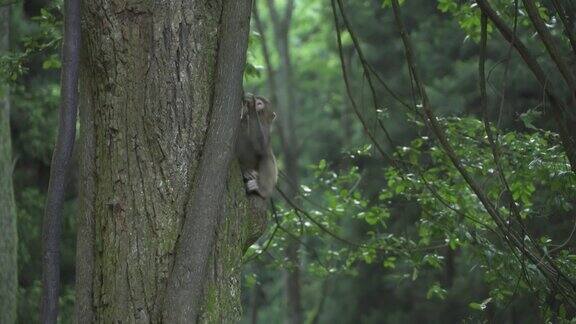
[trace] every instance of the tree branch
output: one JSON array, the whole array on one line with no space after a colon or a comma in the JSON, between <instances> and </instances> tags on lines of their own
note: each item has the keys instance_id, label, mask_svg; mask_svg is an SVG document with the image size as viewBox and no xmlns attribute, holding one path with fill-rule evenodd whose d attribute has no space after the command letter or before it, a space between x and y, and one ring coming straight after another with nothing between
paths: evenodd
<instances>
[{"instance_id":1,"label":"tree branch","mask_svg":"<svg viewBox=\"0 0 576 324\"><path fill-rule=\"evenodd\" d=\"M555 63L561 75L562 75L568 86L572 96L576 96L576 82L570 68L562 56L544 22L540 17L538 9L533 0L523 0L524 6L531 21L551 58Z\"/></svg>"},{"instance_id":2,"label":"tree branch","mask_svg":"<svg viewBox=\"0 0 576 324\"><path fill-rule=\"evenodd\" d=\"M268 86L270 92L270 96L271 102L273 107L278 107L279 102L278 97L278 88L276 82L276 75L273 68L264 28L260 17L257 2L259 1L254 1L253 12L253 16L255 23L256 29L260 35L261 41L262 54L264 58L265 65L267 74ZM286 131L283 126L282 123L278 123L279 132L281 144L284 152L288 152L289 145L286 136Z\"/></svg>"},{"instance_id":3,"label":"tree branch","mask_svg":"<svg viewBox=\"0 0 576 324\"><path fill-rule=\"evenodd\" d=\"M481 108L483 116L484 127L491 150L494 163L496 167L496 172L501 183L504 188L506 199L509 199L509 207L520 227L522 236L528 236L535 249L540 248L536 245L536 241L534 238L528 231L523 221L517 204L505 175L500 156L500 148L496 138L493 133L488 118L488 101L486 87L485 65L487 53L487 32L488 20L486 15L482 12L481 19L481 34L478 69L479 77L479 83L481 102Z\"/></svg>"},{"instance_id":4,"label":"tree branch","mask_svg":"<svg viewBox=\"0 0 576 324\"><path fill-rule=\"evenodd\" d=\"M392 6L394 15L405 49L407 62L422 102L422 107L426 117L425 121L427 125L438 140L441 147L470 188L478 198L488 213L500 229L503 231L506 243L509 244L511 249L516 248L534 264L549 281L552 287L556 287L561 288L561 292L569 296L574 296L576 292L576 287L566 275L556 267L552 259L546 257L538 247L536 242L533 242L536 250L530 250L525 246L523 237L518 237L517 233L513 232L509 227L504 219L477 182L471 176L466 169L461 163L438 122L436 117L433 112L422 80L416 65L411 41L408 35L401 16L398 0L392 0ZM478 3L485 0L477 0Z\"/></svg>"},{"instance_id":5,"label":"tree branch","mask_svg":"<svg viewBox=\"0 0 576 324\"><path fill-rule=\"evenodd\" d=\"M362 115L352 94L352 90L349 79L344 57L343 51L343 47L340 32L338 17L335 0L331 0L331 4L334 18L334 24L336 32L339 53L343 78L347 94L352 106L353 110L360 121L366 133L379 152L382 156L384 158L394 165L395 163L393 159L384 149L377 140L375 136L372 132L368 126L367 122Z\"/></svg>"},{"instance_id":6,"label":"tree branch","mask_svg":"<svg viewBox=\"0 0 576 324\"><path fill-rule=\"evenodd\" d=\"M0 7L8 6L14 4L18 2L18 0L0 0Z\"/></svg>"},{"instance_id":7,"label":"tree branch","mask_svg":"<svg viewBox=\"0 0 576 324\"><path fill-rule=\"evenodd\" d=\"M51 164L50 176L42 227L42 276L41 323L56 323L58 316L59 288L60 284L60 243L62 216L64 196L68 179L68 173L75 140L78 93L78 73L81 29L80 22L80 0L67 0L64 4L64 37L62 51L61 98L58 133Z\"/></svg>"},{"instance_id":8,"label":"tree branch","mask_svg":"<svg viewBox=\"0 0 576 324\"><path fill-rule=\"evenodd\" d=\"M284 199L295 211L303 214L313 223L321 230L328 234L328 235L341 242L347 244L351 246L359 247L363 246L363 245L348 240L339 236L331 231L315 219L307 212L302 208L300 207L285 193L282 190L278 189L278 191Z\"/></svg>"},{"instance_id":9,"label":"tree branch","mask_svg":"<svg viewBox=\"0 0 576 324\"><path fill-rule=\"evenodd\" d=\"M368 63L364 56L358 39L353 31L350 23L347 18L342 1L343 0L337 0L338 6L344 23L351 36L354 46L357 52L360 59L363 70L369 86L372 98L374 109L376 112L378 109L378 105L376 91L372 80L371 73L370 69L367 67ZM377 120L380 127L384 133L387 140L392 148L395 150L396 146L390 135L388 131L382 122L381 118L378 117Z\"/></svg>"},{"instance_id":10,"label":"tree branch","mask_svg":"<svg viewBox=\"0 0 576 324\"><path fill-rule=\"evenodd\" d=\"M282 22L284 26L284 28L288 29L291 23L291 21L294 9L294 0L288 0L288 1L285 8L284 17Z\"/></svg>"},{"instance_id":11,"label":"tree branch","mask_svg":"<svg viewBox=\"0 0 576 324\"><path fill-rule=\"evenodd\" d=\"M566 103L557 96L547 85L548 79L540 65L530 53L527 48L515 35L489 4L487 0L477 0L476 2L482 11L492 22L506 41L512 44L527 66L532 72L536 79L544 90L551 103L554 117L558 126L559 133L563 143L572 171L576 173L576 138L573 131L576 126L576 114L574 109L570 110Z\"/></svg>"},{"instance_id":12,"label":"tree branch","mask_svg":"<svg viewBox=\"0 0 576 324\"><path fill-rule=\"evenodd\" d=\"M225 196L230 165L234 155L236 139L240 123L240 111L242 104L242 81L248 43L250 13L252 5L251 0L225 0L223 6L221 32L217 61L213 106L208 131L191 198L187 207L187 212L177 246L173 270L168 280L163 316L164 321L168 323L196 323L200 314L199 310L203 296L208 265L214 247L217 227L222 216L222 202Z\"/></svg>"},{"instance_id":13,"label":"tree branch","mask_svg":"<svg viewBox=\"0 0 576 324\"><path fill-rule=\"evenodd\" d=\"M278 22L280 21L276 7L275 2L275 0L267 0L268 9L270 16L271 20Z\"/></svg>"},{"instance_id":14,"label":"tree branch","mask_svg":"<svg viewBox=\"0 0 576 324\"><path fill-rule=\"evenodd\" d=\"M573 55L576 55L576 36L573 29L574 29L567 13L559 0L551 0L552 3L557 12L557 13L561 20L564 27L564 32L568 39L572 48Z\"/></svg>"}]
</instances>

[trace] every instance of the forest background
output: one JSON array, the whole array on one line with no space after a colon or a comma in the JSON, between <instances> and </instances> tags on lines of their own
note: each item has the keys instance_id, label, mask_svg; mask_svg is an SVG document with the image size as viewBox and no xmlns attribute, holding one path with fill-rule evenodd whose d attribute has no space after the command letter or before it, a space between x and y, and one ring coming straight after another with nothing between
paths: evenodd
<instances>
[{"instance_id":1,"label":"forest background","mask_svg":"<svg viewBox=\"0 0 576 324\"><path fill-rule=\"evenodd\" d=\"M274 323L283 319L291 323L431 323L486 322L535 323L569 320L576 316L576 254L573 236L576 229L576 179L573 156L575 147L576 1L489 1L497 16L513 34L509 39L492 17L482 18L483 1L440 0L436 1L397 1L257 0L254 7L244 90L270 98L279 116L272 134L281 172L278 189L272 200L267 233L246 252L243 274L243 323ZM0 156L13 170L13 193L0 190L0 212L13 198L16 214L18 267L17 308L18 323L38 322L41 272L41 222L58 119L62 1L28 0L2 5L0 74L5 104L9 102L9 120L2 114L0 134L10 133L12 146ZM78 162L76 153L65 206L62 251L61 323L72 322L74 297Z\"/></svg>"}]
</instances>

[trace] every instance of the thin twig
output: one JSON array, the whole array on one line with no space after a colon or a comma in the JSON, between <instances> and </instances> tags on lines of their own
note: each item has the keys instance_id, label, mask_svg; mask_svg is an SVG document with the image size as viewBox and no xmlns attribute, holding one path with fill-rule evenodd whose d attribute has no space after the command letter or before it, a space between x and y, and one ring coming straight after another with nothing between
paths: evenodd
<instances>
[{"instance_id":1,"label":"thin twig","mask_svg":"<svg viewBox=\"0 0 576 324\"><path fill-rule=\"evenodd\" d=\"M311 246L303 241L296 235L292 233L281 224L277 211L277 209L275 204L272 200L271 205L272 203L272 211L274 218L274 220L278 228L284 232L301 245L305 247L308 251L310 251L312 255L316 260L325 270L329 271L329 267L324 264L321 260L318 254L315 249L311 247Z\"/></svg>"},{"instance_id":2,"label":"thin twig","mask_svg":"<svg viewBox=\"0 0 576 324\"><path fill-rule=\"evenodd\" d=\"M278 228L278 226L275 226L271 234L269 239L267 240L266 244L263 249L260 252L256 252L251 256L243 261L243 264L246 264L254 260L259 258L261 255L267 251L277 232Z\"/></svg>"},{"instance_id":3,"label":"thin twig","mask_svg":"<svg viewBox=\"0 0 576 324\"><path fill-rule=\"evenodd\" d=\"M392 0L392 6L394 15L404 46L406 54L406 58L417 89L422 101L422 107L427 118L425 122L439 141L442 148L460 174L468 185L476 195L489 214L500 228L504 230L506 241L517 248L536 265L551 282L560 278L564 279L565 283L569 285L570 292L566 291L563 286L563 292L573 294L576 289L570 279L554 265L553 260L549 259L544 265L539 262L541 259L539 255L535 255L533 251L526 249L523 243L523 238L519 238L516 234L511 231L497 209L494 206L486 194L463 166L446 137L431 108L429 100L414 59L413 48L411 41L406 31L401 15L398 0Z\"/></svg>"},{"instance_id":4,"label":"thin twig","mask_svg":"<svg viewBox=\"0 0 576 324\"><path fill-rule=\"evenodd\" d=\"M558 70L565 80L570 92L573 97L576 96L576 83L575 78L571 70L560 51L556 45L551 34L540 16L539 11L534 1L535 0L523 0L524 6L532 23L544 45L548 53L556 65Z\"/></svg>"},{"instance_id":5,"label":"thin twig","mask_svg":"<svg viewBox=\"0 0 576 324\"><path fill-rule=\"evenodd\" d=\"M492 155L498 177L504 188L506 194L506 198L510 200L509 208L520 226L522 232L522 236L528 235L530 238L530 242L534 243L536 241L527 230L519 211L518 206L512 194L512 191L506 178L500 156L500 147L492 131L488 117L488 101L486 87L485 65L487 53L487 28L488 22L487 17L483 12L481 15L481 35L479 59L478 69L479 77L479 83L481 102L481 107L483 114L484 127L491 150Z\"/></svg>"},{"instance_id":6,"label":"thin twig","mask_svg":"<svg viewBox=\"0 0 576 324\"><path fill-rule=\"evenodd\" d=\"M506 41L512 44L536 79L545 90L551 104L554 118L558 126L559 133L563 143L572 171L576 173L576 137L574 136L572 126L576 118L576 114L573 108L569 108L567 104L554 93L551 88L546 86L548 78L538 61L532 56L522 41L518 39L494 9L492 8L487 0L477 0L476 2L482 11L491 21Z\"/></svg>"},{"instance_id":7,"label":"thin twig","mask_svg":"<svg viewBox=\"0 0 576 324\"><path fill-rule=\"evenodd\" d=\"M564 27L564 32L568 39L572 48L573 54L576 55L576 36L573 30L573 26L572 26L566 13L564 8L559 0L551 0L552 3L557 12L557 13L561 20Z\"/></svg>"},{"instance_id":8,"label":"thin twig","mask_svg":"<svg viewBox=\"0 0 576 324\"><path fill-rule=\"evenodd\" d=\"M297 211L301 212L304 215L313 223L319 228L326 233L339 241L347 244L352 246L361 247L364 245L362 244L354 243L337 235L328 229L314 218L310 214L300 207L289 198L281 189L277 188L278 191L287 203L293 208Z\"/></svg>"},{"instance_id":9,"label":"thin twig","mask_svg":"<svg viewBox=\"0 0 576 324\"><path fill-rule=\"evenodd\" d=\"M359 110L356 102L352 94L352 91L345 62L343 51L343 47L340 32L338 17L335 0L331 0L332 9L334 18L334 23L336 31L338 47L342 70L343 78L348 96L354 111L361 123L366 133L370 139L382 156L392 164L396 164L394 160L384 149L376 139L374 135L368 126L366 121Z\"/></svg>"}]
</instances>

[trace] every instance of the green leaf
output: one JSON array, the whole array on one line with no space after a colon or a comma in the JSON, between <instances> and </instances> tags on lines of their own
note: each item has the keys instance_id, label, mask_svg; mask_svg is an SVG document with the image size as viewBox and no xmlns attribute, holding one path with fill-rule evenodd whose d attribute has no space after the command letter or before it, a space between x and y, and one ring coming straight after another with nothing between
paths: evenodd
<instances>
[{"instance_id":1,"label":"green leaf","mask_svg":"<svg viewBox=\"0 0 576 324\"><path fill-rule=\"evenodd\" d=\"M364 214L364 218L366 222L370 225L374 225L378 223L379 219L377 215L375 213L371 212L367 212L365 213Z\"/></svg>"},{"instance_id":2,"label":"green leaf","mask_svg":"<svg viewBox=\"0 0 576 324\"><path fill-rule=\"evenodd\" d=\"M392 0L383 0L382 7L384 8L393 6L392 5ZM406 1L404 0L400 0L397 2L401 5Z\"/></svg>"},{"instance_id":3,"label":"green leaf","mask_svg":"<svg viewBox=\"0 0 576 324\"><path fill-rule=\"evenodd\" d=\"M383 267L385 268L394 269L395 267L396 260L397 258L393 256L386 258L383 262Z\"/></svg>"},{"instance_id":4,"label":"green leaf","mask_svg":"<svg viewBox=\"0 0 576 324\"><path fill-rule=\"evenodd\" d=\"M540 130L533 124L542 117L542 112L534 109L531 109L521 114L519 118L522 122L526 128L532 129L535 130Z\"/></svg>"},{"instance_id":5,"label":"green leaf","mask_svg":"<svg viewBox=\"0 0 576 324\"><path fill-rule=\"evenodd\" d=\"M484 311L487 307L487 306L492 300L492 298L491 297L486 299L480 303L473 302L469 304L469 307L475 310Z\"/></svg>"},{"instance_id":6,"label":"green leaf","mask_svg":"<svg viewBox=\"0 0 576 324\"><path fill-rule=\"evenodd\" d=\"M457 3L453 0L439 0L438 3L438 9L442 12L446 13L447 12L451 12L455 11L458 7Z\"/></svg>"},{"instance_id":7,"label":"green leaf","mask_svg":"<svg viewBox=\"0 0 576 324\"><path fill-rule=\"evenodd\" d=\"M255 66L254 64L247 62L245 66L245 70L244 72L245 76L256 77L260 77L262 68L261 66Z\"/></svg>"},{"instance_id":8,"label":"green leaf","mask_svg":"<svg viewBox=\"0 0 576 324\"><path fill-rule=\"evenodd\" d=\"M481 304L473 302L468 304L471 309L478 310L482 311L483 310Z\"/></svg>"},{"instance_id":9,"label":"green leaf","mask_svg":"<svg viewBox=\"0 0 576 324\"><path fill-rule=\"evenodd\" d=\"M47 70L50 69L57 69L61 68L61 62L58 56L54 55L52 55L49 57L43 62L42 67L42 68Z\"/></svg>"},{"instance_id":10,"label":"green leaf","mask_svg":"<svg viewBox=\"0 0 576 324\"><path fill-rule=\"evenodd\" d=\"M327 165L326 161L325 159L321 159L318 165L318 169L321 170L325 170L325 169Z\"/></svg>"},{"instance_id":11,"label":"green leaf","mask_svg":"<svg viewBox=\"0 0 576 324\"><path fill-rule=\"evenodd\" d=\"M371 249L367 250L362 253L362 256L366 264L372 264L376 256L376 254L375 250Z\"/></svg>"},{"instance_id":12,"label":"green leaf","mask_svg":"<svg viewBox=\"0 0 576 324\"><path fill-rule=\"evenodd\" d=\"M447 290L443 289L440 285L439 283L434 283L429 289L426 295L426 299L431 299L435 297L444 300L446 296L447 292Z\"/></svg>"}]
</instances>

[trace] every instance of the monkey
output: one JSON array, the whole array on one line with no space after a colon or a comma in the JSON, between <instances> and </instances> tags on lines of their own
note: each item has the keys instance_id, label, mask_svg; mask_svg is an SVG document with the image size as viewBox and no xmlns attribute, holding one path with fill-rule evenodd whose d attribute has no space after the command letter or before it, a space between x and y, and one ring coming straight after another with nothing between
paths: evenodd
<instances>
[{"instance_id":1,"label":"monkey","mask_svg":"<svg viewBox=\"0 0 576 324\"><path fill-rule=\"evenodd\" d=\"M247 194L256 194L265 199L269 198L272 194L277 181L277 169L276 160L271 146L270 137L271 124L276 119L276 114L272 111L270 102L266 98L249 94L244 96L241 118L240 132L237 145L237 155L246 189Z\"/></svg>"}]
</instances>

